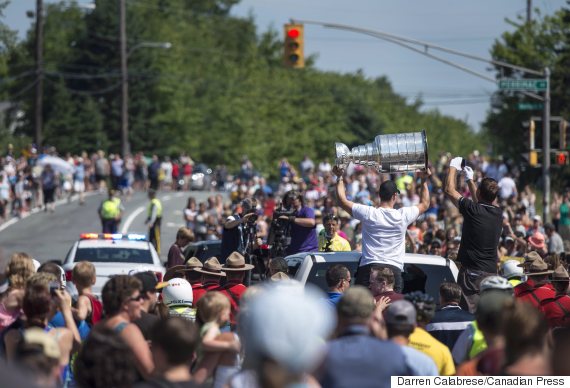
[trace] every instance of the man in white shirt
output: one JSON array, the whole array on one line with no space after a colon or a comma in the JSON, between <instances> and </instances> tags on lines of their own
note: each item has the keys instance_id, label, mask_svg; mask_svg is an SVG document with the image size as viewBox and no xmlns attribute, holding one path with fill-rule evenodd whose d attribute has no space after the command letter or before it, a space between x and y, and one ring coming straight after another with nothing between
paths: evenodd
<instances>
[{"instance_id":1,"label":"man in white shirt","mask_svg":"<svg viewBox=\"0 0 570 388\"><path fill-rule=\"evenodd\" d=\"M507 200L513 197L517 197L517 189L515 181L512 179L511 175L507 173L498 183L499 189L499 195L502 200Z\"/></svg>"},{"instance_id":2,"label":"man in white shirt","mask_svg":"<svg viewBox=\"0 0 570 388\"><path fill-rule=\"evenodd\" d=\"M336 188L337 196L340 206L347 212L362 223L362 256L356 276L356 284L368 287L370 274L372 265L378 265L392 269L395 279L394 291L401 294L403 287L403 282L401 274L404 265L403 260L405 252L405 236L408 225L415 221L418 217L428 209L430 201L429 191L427 181L431 173L429 169L422 173L422 183L421 202L417 205L395 209L393 209L400 193L393 181L389 180L382 183L379 190L380 204L379 208L353 203L347 199L342 175L344 171L335 166L332 170L338 178Z\"/></svg>"}]
</instances>

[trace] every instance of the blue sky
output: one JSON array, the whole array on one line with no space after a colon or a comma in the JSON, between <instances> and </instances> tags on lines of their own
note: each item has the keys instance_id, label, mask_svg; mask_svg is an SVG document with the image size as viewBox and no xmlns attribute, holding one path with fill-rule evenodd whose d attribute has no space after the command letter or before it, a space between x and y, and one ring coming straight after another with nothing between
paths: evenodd
<instances>
[{"instance_id":1,"label":"blue sky","mask_svg":"<svg viewBox=\"0 0 570 388\"><path fill-rule=\"evenodd\" d=\"M281 33L283 24L292 18L336 23L377 30L433 43L450 48L489 58L489 51L493 43L503 32L513 28L505 22L505 18L515 19L526 14L526 0L353 0L349 2L337 0L242 0L231 12L237 16L254 15L259 33L272 26ZM424 109L438 109L444 113L466 121L477 131L489 106L489 96L497 88L493 83L480 79L388 42L350 32L327 29L319 26L305 25L305 54L317 54L316 67L325 71L354 72L360 69L369 77L386 76L391 81L395 91L411 101L421 95L426 105ZM11 28L19 30L21 37L30 26L30 21L24 13L35 8L35 0L13 0L7 10L6 21ZM533 0L533 7L538 8L544 14L551 14L567 4L564 0ZM493 77L486 64L451 56L445 57ZM89 0L80 0L85 5ZM127 0L134 2L147 0ZM174 2L185 0L170 0Z\"/></svg>"}]
</instances>

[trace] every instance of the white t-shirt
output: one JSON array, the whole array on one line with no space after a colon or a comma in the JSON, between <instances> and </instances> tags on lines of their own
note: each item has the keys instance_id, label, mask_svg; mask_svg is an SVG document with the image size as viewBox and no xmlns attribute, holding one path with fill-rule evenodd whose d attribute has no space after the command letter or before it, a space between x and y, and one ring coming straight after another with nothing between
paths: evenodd
<instances>
[{"instance_id":1,"label":"white t-shirt","mask_svg":"<svg viewBox=\"0 0 570 388\"><path fill-rule=\"evenodd\" d=\"M514 180L512 178L508 177L504 177L499 181L498 185L500 190L500 197L504 199L507 199L511 197L516 191L516 184Z\"/></svg>"},{"instance_id":2,"label":"white t-shirt","mask_svg":"<svg viewBox=\"0 0 570 388\"><path fill-rule=\"evenodd\" d=\"M362 222L362 259L360 265L362 266L374 263L393 265L403 270L403 257L405 253L405 233L408 226L418 218L419 214L419 209L417 206L405 207L399 209L377 208L358 204L354 204L352 208L353 217Z\"/></svg>"}]
</instances>

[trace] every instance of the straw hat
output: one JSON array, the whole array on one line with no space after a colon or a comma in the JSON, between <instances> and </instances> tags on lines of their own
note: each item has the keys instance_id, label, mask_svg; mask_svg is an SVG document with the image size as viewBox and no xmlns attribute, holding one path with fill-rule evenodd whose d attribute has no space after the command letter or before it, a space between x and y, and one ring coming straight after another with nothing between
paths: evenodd
<instances>
[{"instance_id":1,"label":"straw hat","mask_svg":"<svg viewBox=\"0 0 570 388\"><path fill-rule=\"evenodd\" d=\"M554 270L552 277L552 282L556 282L569 281L570 277L564 266L560 265Z\"/></svg>"},{"instance_id":2,"label":"straw hat","mask_svg":"<svg viewBox=\"0 0 570 388\"><path fill-rule=\"evenodd\" d=\"M205 274L210 275L224 277L226 276L226 273L222 271L222 266L216 257L212 257L205 261L202 268L198 267L199 268L193 268L194 271Z\"/></svg>"},{"instance_id":3,"label":"straw hat","mask_svg":"<svg viewBox=\"0 0 570 388\"><path fill-rule=\"evenodd\" d=\"M228 257L222 269L226 271L248 271L254 268L254 265L246 264L244 256L239 253L234 251Z\"/></svg>"}]
</instances>

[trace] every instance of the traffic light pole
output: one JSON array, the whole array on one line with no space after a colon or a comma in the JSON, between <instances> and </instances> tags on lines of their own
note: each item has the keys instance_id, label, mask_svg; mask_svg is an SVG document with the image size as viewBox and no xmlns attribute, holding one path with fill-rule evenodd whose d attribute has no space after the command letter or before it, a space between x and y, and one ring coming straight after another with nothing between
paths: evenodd
<instances>
[{"instance_id":1,"label":"traffic light pole","mask_svg":"<svg viewBox=\"0 0 570 388\"><path fill-rule=\"evenodd\" d=\"M547 82L544 98L543 127L543 161L542 165L543 185L543 219L545 223L550 221L550 191L551 187L550 172L551 157L550 152L550 118L551 120L550 113L550 70L547 66L544 70L544 76Z\"/></svg>"}]
</instances>

